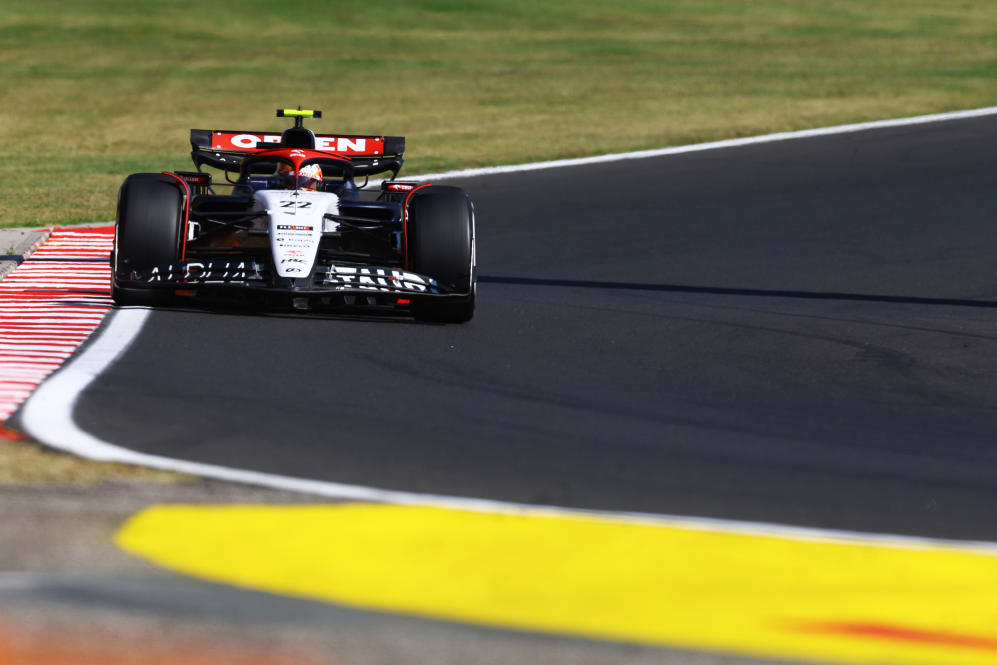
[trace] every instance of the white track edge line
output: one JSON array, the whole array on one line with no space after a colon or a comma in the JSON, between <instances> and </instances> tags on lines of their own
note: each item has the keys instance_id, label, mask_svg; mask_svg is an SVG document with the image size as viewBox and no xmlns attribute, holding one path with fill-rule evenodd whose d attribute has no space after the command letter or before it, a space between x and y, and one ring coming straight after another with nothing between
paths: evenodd
<instances>
[{"instance_id":1,"label":"white track edge line","mask_svg":"<svg viewBox=\"0 0 997 665\"><path fill-rule=\"evenodd\" d=\"M568 167L627 160L648 158L718 149L744 146L797 139L818 137L913 125L997 115L997 106L981 108L841 125L802 130L790 131L747 137L652 149L557 160L457 170L403 177L403 180L421 180L460 178ZM382 180L370 181L371 186L378 184Z\"/></svg>"},{"instance_id":2,"label":"white track edge line","mask_svg":"<svg viewBox=\"0 0 997 665\"><path fill-rule=\"evenodd\" d=\"M590 517L613 521L682 528L694 530L845 544L873 544L908 549L953 549L997 556L997 543L943 539L788 526L782 524L635 512L592 510L390 490L365 486L307 479L181 460L134 451L102 440L81 429L73 418L73 411L81 393L126 350L137 336L151 312L140 307L115 310L106 326L86 349L42 384L22 407L21 418L24 429L33 437L49 446L93 460L134 465L327 498L415 506L427 506L478 512L566 517Z\"/></svg>"}]
</instances>

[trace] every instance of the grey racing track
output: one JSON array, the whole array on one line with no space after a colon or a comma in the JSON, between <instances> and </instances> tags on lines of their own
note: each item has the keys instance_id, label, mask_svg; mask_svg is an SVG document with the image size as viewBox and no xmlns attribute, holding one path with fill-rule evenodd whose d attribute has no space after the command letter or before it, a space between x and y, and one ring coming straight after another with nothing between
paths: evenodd
<instances>
[{"instance_id":1,"label":"grey racing track","mask_svg":"<svg viewBox=\"0 0 997 665\"><path fill-rule=\"evenodd\" d=\"M279 474L404 490L576 507L716 517L952 538L997 539L997 147L997 119L989 117L724 149L664 157L453 181L472 194L478 214L479 310L471 325L425 325L401 319L302 316L189 310L155 311L131 349L84 393L75 412L79 425L104 440L145 452Z\"/></svg>"}]
</instances>

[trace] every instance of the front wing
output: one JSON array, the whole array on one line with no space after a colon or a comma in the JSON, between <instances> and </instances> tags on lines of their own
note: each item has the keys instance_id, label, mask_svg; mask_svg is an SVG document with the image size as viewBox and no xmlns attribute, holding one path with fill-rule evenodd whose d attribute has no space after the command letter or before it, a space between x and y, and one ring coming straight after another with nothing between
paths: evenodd
<instances>
[{"instance_id":1,"label":"front wing","mask_svg":"<svg viewBox=\"0 0 997 665\"><path fill-rule=\"evenodd\" d=\"M115 275L115 284L120 287L136 289L157 289L196 292L202 289L214 293L231 290L308 295L358 294L392 294L400 296L439 297L468 296L431 277L394 267L341 262L318 264L311 275L299 278L278 278L269 264L258 260L226 256L157 266L143 271L134 271L125 275Z\"/></svg>"}]
</instances>

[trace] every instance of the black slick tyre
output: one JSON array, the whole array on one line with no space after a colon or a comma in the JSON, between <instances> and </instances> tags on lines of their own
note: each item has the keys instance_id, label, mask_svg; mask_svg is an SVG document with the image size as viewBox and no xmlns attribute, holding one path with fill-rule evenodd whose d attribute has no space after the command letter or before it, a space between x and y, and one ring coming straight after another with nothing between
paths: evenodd
<instances>
[{"instance_id":1,"label":"black slick tyre","mask_svg":"<svg viewBox=\"0 0 997 665\"><path fill-rule=\"evenodd\" d=\"M112 271L112 297L118 305L162 306L171 303L172 293L168 290L147 288L123 287L118 284L118 277L127 278L133 271L147 270L159 265L179 263L183 241L185 194L182 184L170 176L153 173L141 173L128 176L119 191Z\"/></svg>"},{"instance_id":2,"label":"black slick tyre","mask_svg":"<svg viewBox=\"0 0 997 665\"><path fill-rule=\"evenodd\" d=\"M464 323L473 319L476 297L474 266L474 219L473 206L465 193L456 187L434 185L417 191L409 202L408 217L406 233L410 267L413 271L436 279L438 283L467 296L442 298L412 298L412 313L416 320L443 323Z\"/></svg>"}]
</instances>

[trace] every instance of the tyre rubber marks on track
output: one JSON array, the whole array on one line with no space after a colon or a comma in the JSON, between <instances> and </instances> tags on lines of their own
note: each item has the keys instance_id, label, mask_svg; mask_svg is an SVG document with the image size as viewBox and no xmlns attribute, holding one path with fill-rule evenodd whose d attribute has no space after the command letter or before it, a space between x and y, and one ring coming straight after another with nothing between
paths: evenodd
<instances>
[{"instance_id":1,"label":"tyre rubber marks on track","mask_svg":"<svg viewBox=\"0 0 997 665\"><path fill-rule=\"evenodd\" d=\"M113 226L56 231L27 260L0 282L0 423L6 420L48 375L62 365L100 324L112 305L109 286L110 268L107 260L113 245Z\"/></svg>"}]
</instances>

